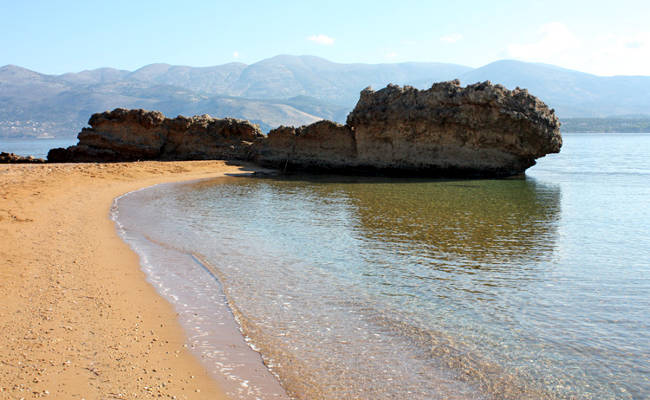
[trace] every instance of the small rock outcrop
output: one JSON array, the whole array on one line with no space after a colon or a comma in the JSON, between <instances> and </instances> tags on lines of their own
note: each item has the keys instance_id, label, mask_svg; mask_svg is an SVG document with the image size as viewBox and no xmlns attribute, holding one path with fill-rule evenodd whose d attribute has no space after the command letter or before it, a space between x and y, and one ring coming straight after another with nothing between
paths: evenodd
<instances>
[{"instance_id":1,"label":"small rock outcrop","mask_svg":"<svg viewBox=\"0 0 650 400\"><path fill-rule=\"evenodd\" d=\"M166 118L162 113L155 111L117 109L111 111L92 115L89 121L90 128L83 128L78 137L79 143L66 149L52 149L48 154L48 162L76 162L158 160L236 159L251 159L251 145L263 136L258 126L246 121L229 118L217 119L206 115L187 118L180 116L174 119Z\"/></svg>"},{"instance_id":2,"label":"small rock outcrop","mask_svg":"<svg viewBox=\"0 0 650 400\"><path fill-rule=\"evenodd\" d=\"M0 164L17 163L43 163L46 161L41 158L36 158L32 156L27 156L27 157L14 154L15 153L0 152Z\"/></svg>"},{"instance_id":3,"label":"small rock outcrop","mask_svg":"<svg viewBox=\"0 0 650 400\"><path fill-rule=\"evenodd\" d=\"M543 155L559 152L562 144L559 121L553 110L523 89L509 90L502 86L485 82L461 87L459 80L434 84L428 91L392 85L378 91L368 88L362 91L359 102L348 116L346 125L323 121L300 127L278 127L264 136L256 125L237 119L215 119L209 116L166 118L159 112L121 109L94 115L79 135L79 144L65 149L52 149L48 155L48 161L101 161L227 159L252 160L262 165L287 170L310 170L352 173L393 173L434 176L489 177L511 176L522 173Z\"/></svg>"},{"instance_id":4,"label":"small rock outcrop","mask_svg":"<svg viewBox=\"0 0 650 400\"><path fill-rule=\"evenodd\" d=\"M271 131L258 154L258 161L264 165L290 169L319 169L413 173L440 176L507 176L519 174L535 163L535 159L560 150L562 142L559 130L560 123L553 110L523 89L509 90L502 86L485 82L461 87L459 80L434 84L428 91L392 85L376 92L368 88L361 92L361 97L355 108L349 115L345 126L321 122L299 128L279 128Z\"/></svg>"}]
</instances>

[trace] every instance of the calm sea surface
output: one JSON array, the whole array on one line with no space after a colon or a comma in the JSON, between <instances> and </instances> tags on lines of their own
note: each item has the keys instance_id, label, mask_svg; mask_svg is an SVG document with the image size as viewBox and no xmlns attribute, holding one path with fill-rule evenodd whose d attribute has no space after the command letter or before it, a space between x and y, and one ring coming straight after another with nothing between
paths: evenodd
<instances>
[{"instance_id":1,"label":"calm sea surface","mask_svg":"<svg viewBox=\"0 0 650 400\"><path fill-rule=\"evenodd\" d=\"M33 156L37 158L46 158L48 151L53 148L71 146L76 144L78 140L76 138L60 139L28 139L6 138L0 138L0 152L14 153L23 156Z\"/></svg>"},{"instance_id":2,"label":"calm sea surface","mask_svg":"<svg viewBox=\"0 0 650 400\"><path fill-rule=\"evenodd\" d=\"M216 318L210 302L227 300L248 340L292 396L302 399L641 399L650 398L650 134L566 134L562 154L546 156L521 179L489 180L422 180L333 177L295 177L287 179L226 178L195 183L161 185L129 194L116 201L114 214L123 237L138 251L150 280L175 304L192 342L204 359L229 372L228 358L206 337L206 324ZM195 263L178 262L178 255L191 256Z\"/></svg>"}]
</instances>

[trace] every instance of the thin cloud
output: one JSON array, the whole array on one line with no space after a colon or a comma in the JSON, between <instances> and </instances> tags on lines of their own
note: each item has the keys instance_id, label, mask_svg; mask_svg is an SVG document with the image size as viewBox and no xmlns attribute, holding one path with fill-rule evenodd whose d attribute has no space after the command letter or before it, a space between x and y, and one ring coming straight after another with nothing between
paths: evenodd
<instances>
[{"instance_id":1,"label":"thin cloud","mask_svg":"<svg viewBox=\"0 0 650 400\"><path fill-rule=\"evenodd\" d=\"M539 29L535 40L525 43L512 43L507 46L506 57L532 62L542 62L600 75L647 75L650 70L650 32L637 32L633 34L622 35L610 33L579 36L562 23L558 22L553 22L542 25Z\"/></svg>"},{"instance_id":2,"label":"thin cloud","mask_svg":"<svg viewBox=\"0 0 650 400\"><path fill-rule=\"evenodd\" d=\"M463 39L463 35L459 33L453 33L451 34L443 35L440 39L441 42L450 44L455 43Z\"/></svg>"},{"instance_id":3,"label":"thin cloud","mask_svg":"<svg viewBox=\"0 0 650 400\"><path fill-rule=\"evenodd\" d=\"M322 34L317 34L319 35L314 35L310 36L307 38L308 40L321 45L325 45L329 46L334 44L334 39L326 35Z\"/></svg>"},{"instance_id":4,"label":"thin cloud","mask_svg":"<svg viewBox=\"0 0 650 400\"><path fill-rule=\"evenodd\" d=\"M569 30L567 26L559 22L551 22L541 26L538 32L538 39L533 42L521 44L511 44L506 48L510 57L531 60L539 60L540 57L547 57L550 55L556 55L572 51L580 47L581 41Z\"/></svg>"},{"instance_id":5,"label":"thin cloud","mask_svg":"<svg viewBox=\"0 0 650 400\"><path fill-rule=\"evenodd\" d=\"M619 74L630 75L642 75L647 76L650 69L650 32L640 32L630 35L614 35L607 37L594 38L594 43L589 52L592 58L588 60L591 66L598 66L593 72L603 75L615 75Z\"/></svg>"}]
</instances>

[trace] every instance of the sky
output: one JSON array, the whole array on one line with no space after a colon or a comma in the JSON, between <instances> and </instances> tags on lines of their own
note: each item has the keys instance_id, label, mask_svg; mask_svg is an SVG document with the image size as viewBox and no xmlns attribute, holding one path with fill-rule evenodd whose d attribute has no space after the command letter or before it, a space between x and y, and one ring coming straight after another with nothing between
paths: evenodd
<instances>
[{"instance_id":1,"label":"sky","mask_svg":"<svg viewBox=\"0 0 650 400\"><path fill-rule=\"evenodd\" d=\"M208 66L234 62L253 63L279 54L312 55L343 63L443 62L478 67L500 59L541 62L600 75L650 75L650 1L552 0L435 1L333 0L321 1L193 0L158 1L138 0L85 1L0 0L0 65L14 64L44 73L55 74L105 67L133 70L148 64L161 62L178 65Z\"/></svg>"}]
</instances>

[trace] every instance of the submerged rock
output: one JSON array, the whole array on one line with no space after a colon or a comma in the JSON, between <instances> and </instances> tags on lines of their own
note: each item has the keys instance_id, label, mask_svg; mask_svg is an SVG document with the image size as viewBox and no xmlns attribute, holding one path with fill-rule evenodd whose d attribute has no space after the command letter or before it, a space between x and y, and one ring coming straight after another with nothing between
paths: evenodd
<instances>
[{"instance_id":1,"label":"submerged rock","mask_svg":"<svg viewBox=\"0 0 650 400\"><path fill-rule=\"evenodd\" d=\"M121 109L94 115L79 135L79 144L65 149L52 149L48 155L48 161L119 161L142 160L238 159L255 161L263 165L288 170L331 171L349 173L398 173L414 175L478 177L517 175L534 164L536 159L550 153L559 153L562 144L559 119L543 102L521 89L509 90L502 86L485 82L461 87L459 80L434 84L428 91L390 85L378 91L368 88L362 91L359 102L348 116L346 126L325 120L301 127L278 127L264 137L257 126L247 121L232 119L215 119L209 116L166 118L160 112Z\"/></svg>"},{"instance_id":2,"label":"submerged rock","mask_svg":"<svg viewBox=\"0 0 650 400\"><path fill-rule=\"evenodd\" d=\"M487 82L461 87L459 80L434 84L428 91L392 85L376 92L368 88L361 92L361 97L355 108L349 115L345 126L331 124L327 127L321 122L299 128L279 128L270 132L263 150L258 153L261 164L289 169L321 169L386 172L443 176L507 176L519 174L535 163L535 159L560 150L562 142L559 130L560 124L552 109L526 91L521 89L509 90L502 86Z\"/></svg>"},{"instance_id":3,"label":"submerged rock","mask_svg":"<svg viewBox=\"0 0 650 400\"><path fill-rule=\"evenodd\" d=\"M220 119L213 118L208 115L189 117L178 116L174 119L166 118L162 113L155 111L118 109L111 111L92 115L89 121L90 128L83 128L78 137L79 143L66 149L52 149L48 154L48 162L85 162L108 161L225 159L251 159L250 146L263 135L257 126L247 121L230 118Z\"/></svg>"}]
</instances>

